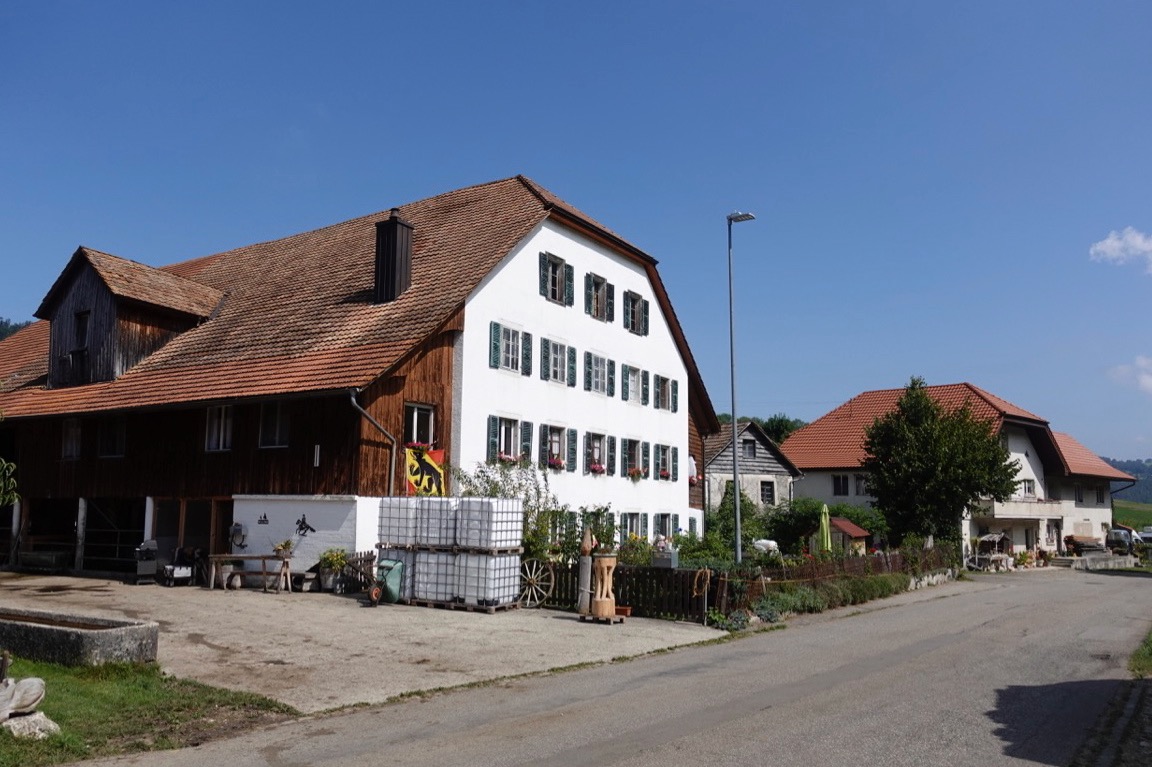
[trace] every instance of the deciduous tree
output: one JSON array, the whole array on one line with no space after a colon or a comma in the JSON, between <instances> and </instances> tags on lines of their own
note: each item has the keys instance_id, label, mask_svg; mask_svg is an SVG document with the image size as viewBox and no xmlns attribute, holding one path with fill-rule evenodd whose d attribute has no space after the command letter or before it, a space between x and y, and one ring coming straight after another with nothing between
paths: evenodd
<instances>
[{"instance_id":1,"label":"deciduous tree","mask_svg":"<svg viewBox=\"0 0 1152 767\"><path fill-rule=\"evenodd\" d=\"M865 448L867 456L861 467L867 472L867 491L876 499L874 505L883 511L896 542L909 534L951 539L959 538L963 513L981 499L1006 500L1015 490L1019 465L1001 444L993 422L976 418L967 404L948 412L928 393L923 378L913 377L893 410L865 429Z\"/></svg>"}]
</instances>

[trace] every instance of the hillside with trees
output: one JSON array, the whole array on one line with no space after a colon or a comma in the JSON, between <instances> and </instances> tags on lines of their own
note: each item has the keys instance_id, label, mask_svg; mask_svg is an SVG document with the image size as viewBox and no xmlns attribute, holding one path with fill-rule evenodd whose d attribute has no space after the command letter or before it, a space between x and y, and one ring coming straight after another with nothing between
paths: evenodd
<instances>
[{"instance_id":1,"label":"hillside with trees","mask_svg":"<svg viewBox=\"0 0 1152 767\"><path fill-rule=\"evenodd\" d=\"M767 418L751 417L744 416L740 421L749 421L755 423L762 428L769 438L778 445L784 441L791 433L808 424L803 420L791 418L783 413L778 413ZM717 417L721 424L726 425L731 423L731 415L727 413L720 413Z\"/></svg>"},{"instance_id":2,"label":"hillside with trees","mask_svg":"<svg viewBox=\"0 0 1152 767\"><path fill-rule=\"evenodd\" d=\"M1115 468L1126 472L1137 478L1136 484L1116 493L1114 497L1121 500L1143 503L1152 503L1152 459L1114 459L1106 457L1101 458Z\"/></svg>"},{"instance_id":3,"label":"hillside with trees","mask_svg":"<svg viewBox=\"0 0 1152 767\"><path fill-rule=\"evenodd\" d=\"M0 340L1 340L11 335L27 325L31 324L30 321L19 323L0 317Z\"/></svg>"}]
</instances>

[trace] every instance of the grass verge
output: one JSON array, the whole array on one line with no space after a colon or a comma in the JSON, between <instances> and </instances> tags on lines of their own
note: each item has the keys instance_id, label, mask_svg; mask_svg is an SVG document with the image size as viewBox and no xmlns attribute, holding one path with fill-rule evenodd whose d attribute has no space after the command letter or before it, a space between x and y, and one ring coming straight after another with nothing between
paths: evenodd
<instances>
[{"instance_id":1,"label":"grass verge","mask_svg":"<svg viewBox=\"0 0 1152 767\"><path fill-rule=\"evenodd\" d=\"M47 695L38 709L60 726L62 734L40 741L16 738L0 729L0 767L39 767L99 757L145 751L187 747L300 716L295 709L261 696L224 690L164 675L156 664L117 664L94 667L70 667L16 659L8 674L14 678L39 677L46 681Z\"/></svg>"}]
</instances>

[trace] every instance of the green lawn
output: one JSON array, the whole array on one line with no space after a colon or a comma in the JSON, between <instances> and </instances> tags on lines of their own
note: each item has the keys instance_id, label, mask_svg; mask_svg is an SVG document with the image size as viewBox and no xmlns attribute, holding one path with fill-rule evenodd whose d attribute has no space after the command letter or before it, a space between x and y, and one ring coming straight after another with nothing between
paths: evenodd
<instances>
[{"instance_id":1,"label":"green lawn","mask_svg":"<svg viewBox=\"0 0 1152 767\"><path fill-rule=\"evenodd\" d=\"M1114 504L1113 521L1122 524L1129 526L1137 530L1141 530L1146 526L1152 526L1152 504L1115 500Z\"/></svg>"},{"instance_id":2,"label":"green lawn","mask_svg":"<svg viewBox=\"0 0 1152 767\"><path fill-rule=\"evenodd\" d=\"M299 714L289 707L256 695L221 690L164 675L157 665L116 665L76 668L16 659L8 673L11 678L40 677L46 681L47 694L39 709L62 728L61 735L43 741L19 740L0 729L0 767L40 767L96 757L143 751L191 746L210 740L243 732L261 725L294 717Z\"/></svg>"}]
</instances>

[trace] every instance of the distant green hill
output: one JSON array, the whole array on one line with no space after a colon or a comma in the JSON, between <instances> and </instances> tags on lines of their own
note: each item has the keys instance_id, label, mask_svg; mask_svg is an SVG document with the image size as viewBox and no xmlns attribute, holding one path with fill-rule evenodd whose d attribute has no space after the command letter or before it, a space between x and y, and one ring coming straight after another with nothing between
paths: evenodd
<instances>
[{"instance_id":1,"label":"distant green hill","mask_svg":"<svg viewBox=\"0 0 1152 767\"><path fill-rule=\"evenodd\" d=\"M19 323L0 317L0 340L14 333L18 330L30 324L30 321Z\"/></svg>"},{"instance_id":2,"label":"distant green hill","mask_svg":"<svg viewBox=\"0 0 1152 767\"><path fill-rule=\"evenodd\" d=\"M1126 472L1137 478L1136 484L1121 491L1115 493L1114 497L1119 500L1141 503L1152 503L1152 459L1143 459L1127 460L1102 457L1105 462L1116 468Z\"/></svg>"}]
</instances>

